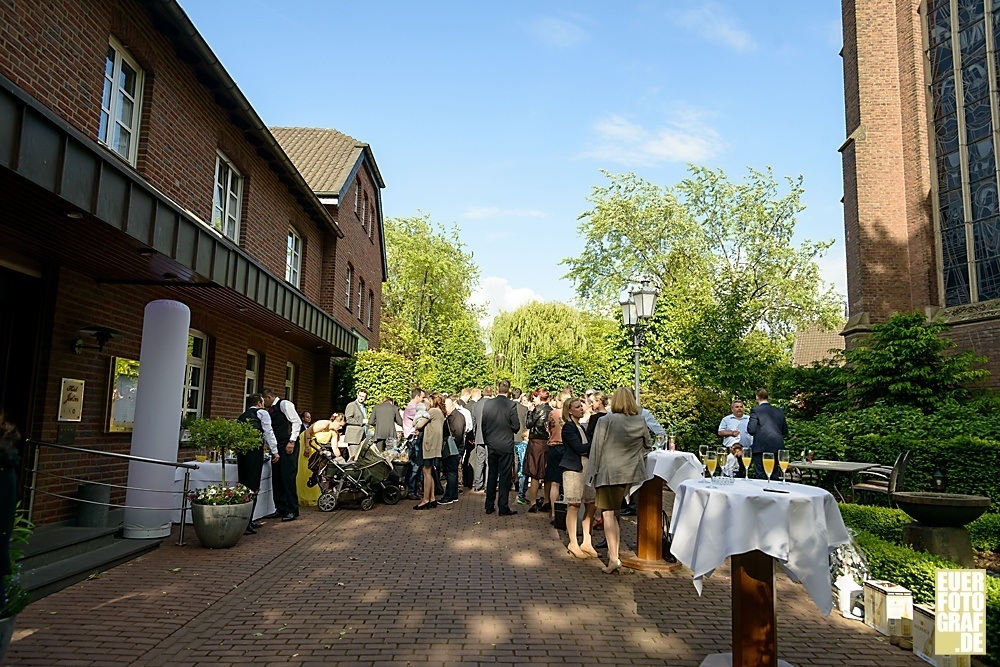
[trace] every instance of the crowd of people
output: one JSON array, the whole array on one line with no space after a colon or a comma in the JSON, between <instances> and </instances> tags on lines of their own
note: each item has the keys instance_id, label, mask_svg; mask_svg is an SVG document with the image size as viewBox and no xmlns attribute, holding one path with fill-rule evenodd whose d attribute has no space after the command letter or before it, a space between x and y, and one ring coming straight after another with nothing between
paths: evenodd
<instances>
[{"instance_id":1,"label":"crowd of people","mask_svg":"<svg viewBox=\"0 0 1000 667\"><path fill-rule=\"evenodd\" d=\"M611 397L593 388L581 396L568 387L553 397L544 387L525 393L504 380L495 387L467 388L454 395L412 389L409 402L401 408L388 396L370 409L367 391L359 391L343 412L315 422L306 411L300 419L293 404L267 389L249 398L250 407L239 419L252 423L260 430L272 463L275 512L272 517L291 522L298 517L300 505L315 504L320 490L308 484L310 445L327 446L348 462L357 456L362 442L370 438L380 450L404 451L410 467L406 483L413 510L429 510L457 502L461 493L483 494L485 514L511 517L519 512L510 505L511 491L516 490L516 505L526 506L529 514L546 514L556 526L556 506L561 497L566 505L567 552L578 559L600 558L597 549L607 547L606 573L621 571L619 515L635 515L635 499L627 491L646 479L645 455L655 444L666 439L665 431L648 409L640 409L631 388L618 388ZM718 432L729 455L722 473L734 476L746 474L743 452L752 452L751 477L764 478L763 452L780 450L787 432L783 412L769 405L766 389L757 391L758 408L748 415L742 401L733 401L732 412L721 420ZM264 449L239 457L240 480L257 492ZM593 530L603 528L604 540L594 541ZM255 533L261 524L251 521L246 532Z\"/></svg>"}]
</instances>

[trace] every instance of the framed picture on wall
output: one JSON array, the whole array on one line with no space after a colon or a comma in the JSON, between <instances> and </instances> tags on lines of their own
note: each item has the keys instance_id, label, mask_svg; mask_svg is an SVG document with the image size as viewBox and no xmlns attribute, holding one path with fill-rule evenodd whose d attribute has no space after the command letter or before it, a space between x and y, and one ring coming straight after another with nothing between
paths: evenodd
<instances>
[{"instance_id":1,"label":"framed picture on wall","mask_svg":"<svg viewBox=\"0 0 1000 667\"><path fill-rule=\"evenodd\" d=\"M63 378L61 382L61 387L58 414L58 421L63 422L78 422L82 421L82 412L84 393L85 381L76 379Z\"/></svg>"},{"instance_id":2,"label":"framed picture on wall","mask_svg":"<svg viewBox=\"0 0 1000 667\"><path fill-rule=\"evenodd\" d=\"M108 413L107 432L131 432L133 429L136 401L139 365L137 360L119 357L112 357L109 380Z\"/></svg>"}]
</instances>

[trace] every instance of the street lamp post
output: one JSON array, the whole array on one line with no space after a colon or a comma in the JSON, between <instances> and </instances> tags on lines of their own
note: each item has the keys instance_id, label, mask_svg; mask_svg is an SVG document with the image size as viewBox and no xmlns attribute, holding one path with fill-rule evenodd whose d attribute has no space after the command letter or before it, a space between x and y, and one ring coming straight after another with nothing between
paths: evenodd
<instances>
[{"instance_id":1,"label":"street lamp post","mask_svg":"<svg viewBox=\"0 0 1000 667\"><path fill-rule=\"evenodd\" d=\"M653 316L656 301L659 291L651 285L651 279L645 276L640 276L636 280L634 285L622 295L619 304L622 310L622 315L625 326L631 330L633 336L634 374L634 393L638 404L640 396L640 353L644 340L644 334L646 326Z\"/></svg>"}]
</instances>

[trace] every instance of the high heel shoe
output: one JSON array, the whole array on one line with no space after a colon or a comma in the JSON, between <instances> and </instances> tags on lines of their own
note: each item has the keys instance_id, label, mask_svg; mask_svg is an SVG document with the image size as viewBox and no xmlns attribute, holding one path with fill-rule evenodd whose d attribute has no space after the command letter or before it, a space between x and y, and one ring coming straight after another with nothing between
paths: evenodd
<instances>
[{"instance_id":1,"label":"high heel shoe","mask_svg":"<svg viewBox=\"0 0 1000 667\"><path fill-rule=\"evenodd\" d=\"M579 559L587 559L593 557L581 550L575 552L571 549L567 547L567 553Z\"/></svg>"},{"instance_id":2,"label":"high heel shoe","mask_svg":"<svg viewBox=\"0 0 1000 667\"><path fill-rule=\"evenodd\" d=\"M606 574L611 574L621 570L622 568L622 564L620 560L617 560L613 565L609 564L608 566L602 568L602 572Z\"/></svg>"},{"instance_id":3,"label":"high heel shoe","mask_svg":"<svg viewBox=\"0 0 1000 667\"><path fill-rule=\"evenodd\" d=\"M592 546L588 545L581 545L581 551L586 554L588 558L592 558L599 557L599 553Z\"/></svg>"}]
</instances>

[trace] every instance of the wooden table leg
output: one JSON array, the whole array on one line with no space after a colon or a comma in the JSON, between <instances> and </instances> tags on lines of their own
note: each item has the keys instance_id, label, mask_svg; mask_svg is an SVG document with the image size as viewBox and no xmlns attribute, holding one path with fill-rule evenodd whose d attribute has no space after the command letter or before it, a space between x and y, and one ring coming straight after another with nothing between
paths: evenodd
<instances>
[{"instance_id":1,"label":"wooden table leg","mask_svg":"<svg viewBox=\"0 0 1000 667\"><path fill-rule=\"evenodd\" d=\"M732 556L732 629L733 667L774 667L778 664L776 634L776 598L774 583L774 559L761 551L756 550Z\"/></svg>"},{"instance_id":2,"label":"wooden table leg","mask_svg":"<svg viewBox=\"0 0 1000 667\"><path fill-rule=\"evenodd\" d=\"M623 565L640 570L670 570L678 568L678 564L668 563L663 560L662 545L662 511L663 481L655 476L640 486L637 509L638 537L637 558L622 558Z\"/></svg>"}]
</instances>

